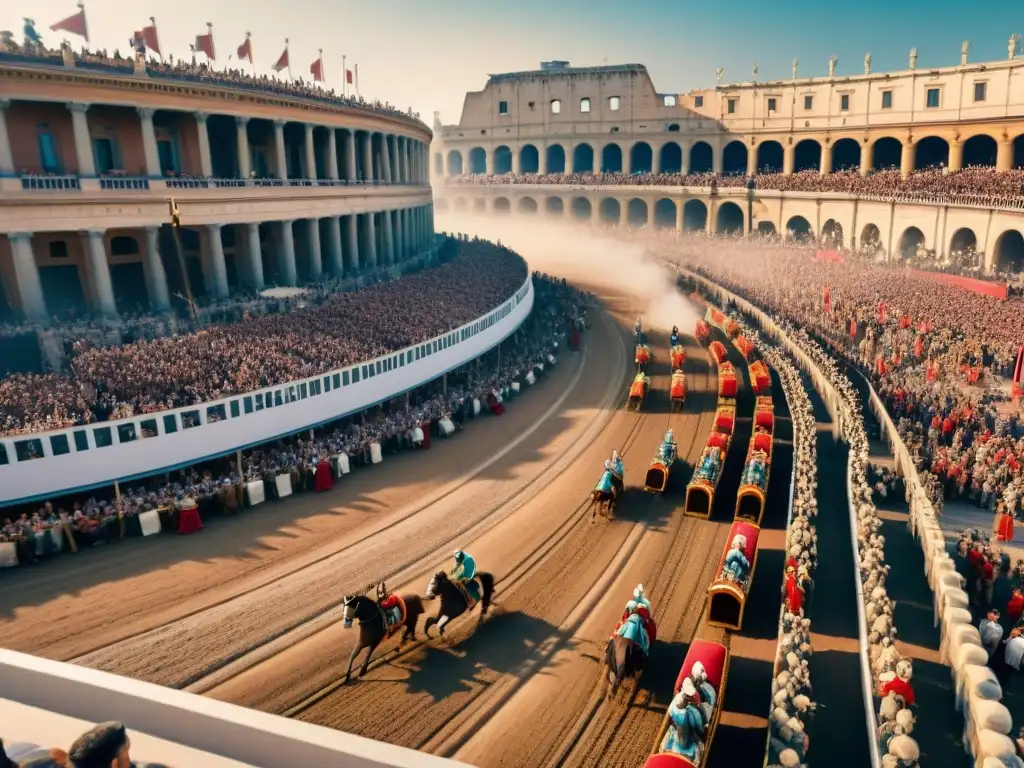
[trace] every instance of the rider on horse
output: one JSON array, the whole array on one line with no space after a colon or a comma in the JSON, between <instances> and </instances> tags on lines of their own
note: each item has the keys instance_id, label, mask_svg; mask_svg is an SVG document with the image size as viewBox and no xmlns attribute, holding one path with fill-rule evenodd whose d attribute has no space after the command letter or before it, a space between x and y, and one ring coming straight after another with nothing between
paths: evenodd
<instances>
[{"instance_id":1,"label":"rider on horse","mask_svg":"<svg viewBox=\"0 0 1024 768\"><path fill-rule=\"evenodd\" d=\"M464 589L469 596L477 603L480 599L477 583L474 579L476 572L475 560L468 553L458 550L454 552L455 566L450 573L451 580Z\"/></svg>"},{"instance_id":2,"label":"rider on horse","mask_svg":"<svg viewBox=\"0 0 1024 768\"><path fill-rule=\"evenodd\" d=\"M645 656L649 655L650 642L654 640L655 632L651 604L644 594L644 586L640 583L634 591L633 598L628 602L615 634L628 639L638 644L642 650Z\"/></svg>"},{"instance_id":3,"label":"rider on horse","mask_svg":"<svg viewBox=\"0 0 1024 768\"><path fill-rule=\"evenodd\" d=\"M377 595L379 604L385 618L386 627L389 629L402 621L402 609L398 595L389 594L385 583L381 582L377 588Z\"/></svg>"},{"instance_id":4,"label":"rider on horse","mask_svg":"<svg viewBox=\"0 0 1024 768\"><path fill-rule=\"evenodd\" d=\"M621 480L624 476L624 466L621 458L616 450L613 450L611 461L611 469Z\"/></svg>"}]
</instances>

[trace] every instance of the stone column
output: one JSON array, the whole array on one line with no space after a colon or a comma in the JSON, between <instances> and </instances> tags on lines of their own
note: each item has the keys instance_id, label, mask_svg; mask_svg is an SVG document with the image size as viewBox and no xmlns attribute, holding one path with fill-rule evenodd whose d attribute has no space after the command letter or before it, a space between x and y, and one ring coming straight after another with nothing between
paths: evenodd
<instances>
[{"instance_id":1,"label":"stone column","mask_svg":"<svg viewBox=\"0 0 1024 768\"><path fill-rule=\"evenodd\" d=\"M494 153L493 149L485 149L485 174L489 176L494 174Z\"/></svg>"},{"instance_id":2,"label":"stone column","mask_svg":"<svg viewBox=\"0 0 1024 768\"><path fill-rule=\"evenodd\" d=\"M512 171L513 175L519 175L521 172L521 148L514 148L510 148L512 153Z\"/></svg>"},{"instance_id":3,"label":"stone column","mask_svg":"<svg viewBox=\"0 0 1024 768\"><path fill-rule=\"evenodd\" d=\"M861 152L860 167L860 175L863 177L869 176L873 169L873 143L868 143L863 145Z\"/></svg>"},{"instance_id":4,"label":"stone column","mask_svg":"<svg viewBox=\"0 0 1024 768\"><path fill-rule=\"evenodd\" d=\"M365 257L365 262L368 267L373 268L377 267L376 230L374 215L373 213L364 214L366 218L366 224L363 230L364 236L364 246L361 251Z\"/></svg>"},{"instance_id":5,"label":"stone column","mask_svg":"<svg viewBox=\"0 0 1024 768\"><path fill-rule=\"evenodd\" d=\"M963 149L963 143L958 140L955 140L949 143L949 156L948 167L949 171L958 171L962 169Z\"/></svg>"},{"instance_id":6,"label":"stone column","mask_svg":"<svg viewBox=\"0 0 1024 768\"><path fill-rule=\"evenodd\" d=\"M677 233L684 231L684 220L685 200L678 200L676 203L676 215L675 228Z\"/></svg>"},{"instance_id":7,"label":"stone column","mask_svg":"<svg viewBox=\"0 0 1024 768\"><path fill-rule=\"evenodd\" d=\"M138 107L137 110L140 117L140 122L147 176L151 178L159 178L162 174L153 119L155 109L146 107Z\"/></svg>"},{"instance_id":8,"label":"stone column","mask_svg":"<svg viewBox=\"0 0 1024 768\"><path fill-rule=\"evenodd\" d=\"M747 175L751 177L755 176L757 172L757 145L748 147L747 160Z\"/></svg>"},{"instance_id":9,"label":"stone column","mask_svg":"<svg viewBox=\"0 0 1024 768\"><path fill-rule=\"evenodd\" d=\"M170 305L169 292L166 273L162 260L159 248L159 227L146 227L146 251L144 265L144 273L150 304L153 310L159 312L166 311Z\"/></svg>"},{"instance_id":10,"label":"stone column","mask_svg":"<svg viewBox=\"0 0 1024 768\"><path fill-rule=\"evenodd\" d=\"M328 154L327 163L327 177L331 180L337 180L340 178L339 173L337 138L335 127L328 127L328 141L327 150Z\"/></svg>"},{"instance_id":11,"label":"stone column","mask_svg":"<svg viewBox=\"0 0 1024 768\"><path fill-rule=\"evenodd\" d=\"M656 174L661 174L661 153L662 147L657 145L652 145L651 151L652 153L652 172Z\"/></svg>"},{"instance_id":12,"label":"stone column","mask_svg":"<svg viewBox=\"0 0 1024 768\"><path fill-rule=\"evenodd\" d=\"M108 318L116 318L118 314L114 297L111 278L106 253L103 230L89 230L87 234L87 258L89 266L96 304L95 309Z\"/></svg>"},{"instance_id":13,"label":"stone column","mask_svg":"<svg viewBox=\"0 0 1024 768\"><path fill-rule=\"evenodd\" d=\"M0 101L0 177L14 175L15 169L14 167L13 156L7 125L6 116L6 111L10 104L10 100L4 99Z\"/></svg>"},{"instance_id":14,"label":"stone column","mask_svg":"<svg viewBox=\"0 0 1024 768\"><path fill-rule=\"evenodd\" d=\"M381 134L380 143L380 155L381 177L386 184L391 184L393 180L391 170L390 141L391 137L386 134Z\"/></svg>"},{"instance_id":15,"label":"stone column","mask_svg":"<svg viewBox=\"0 0 1024 768\"><path fill-rule=\"evenodd\" d=\"M305 158L306 169L305 178L314 180L318 178L316 163L314 136L314 125L307 123L304 126Z\"/></svg>"},{"instance_id":16,"label":"stone column","mask_svg":"<svg viewBox=\"0 0 1024 768\"><path fill-rule=\"evenodd\" d=\"M238 158L239 176L243 179L248 179L251 174L251 152L248 137L247 126L250 118L242 116L235 117L236 125L236 138Z\"/></svg>"},{"instance_id":17,"label":"stone column","mask_svg":"<svg viewBox=\"0 0 1024 768\"><path fill-rule=\"evenodd\" d=\"M219 298L227 298L229 291L225 259L221 235L222 224L212 224L207 226L209 241L209 266L211 270L211 274L209 283L215 296Z\"/></svg>"},{"instance_id":18,"label":"stone column","mask_svg":"<svg viewBox=\"0 0 1024 768\"><path fill-rule=\"evenodd\" d=\"M623 174L632 174L631 161L632 144L621 147L621 165ZM599 172L603 170L603 147L594 149L594 160L595 170Z\"/></svg>"},{"instance_id":19,"label":"stone column","mask_svg":"<svg viewBox=\"0 0 1024 768\"><path fill-rule=\"evenodd\" d=\"M411 151L411 145L409 139L403 137L400 141L401 145L402 179L405 184L410 184L414 182L414 178Z\"/></svg>"},{"instance_id":20,"label":"stone column","mask_svg":"<svg viewBox=\"0 0 1024 768\"><path fill-rule=\"evenodd\" d=\"M821 149L821 160L820 175L824 176L832 173L834 144L831 142L826 142Z\"/></svg>"},{"instance_id":21,"label":"stone column","mask_svg":"<svg viewBox=\"0 0 1024 768\"><path fill-rule=\"evenodd\" d=\"M629 222L628 217L628 199L624 205L620 199L620 207L619 220L618 224L623 227L628 226ZM567 210L569 208L567 205Z\"/></svg>"},{"instance_id":22,"label":"stone column","mask_svg":"<svg viewBox=\"0 0 1024 768\"><path fill-rule=\"evenodd\" d=\"M344 243L344 251L348 258L348 262L351 269L356 270L360 269L360 256L358 240L357 214L351 214L343 217L345 245Z\"/></svg>"},{"instance_id":23,"label":"stone column","mask_svg":"<svg viewBox=\"0 0 1024 768\"><path fill-rule=\"evenodd\" d=\"M78 166L78 175L87 178L96 177L96 170L91 140L87 118L89 104L79 103L70 103L66 106L71 111L73 127L75 148Z\"/></svg>"},{"instance_id":24,"label":"stone column","mask_svg":"<svg viewBox=\"0 0 1024 768\"><path fill-rule=\"evenodd\" d=\"M681 174L686 175L690 166L690 156L691 146L689 142L684 141L680 141L681 161Z\"/></svg>"},{"instance_id":25,"label":"stone column","mask_svg":"<svg viewBox=\"0 0 1024 768\"><path fill-rule=\"evenodd\" d=\"M368 182L375 180L374 171L372 139L373 133L365 133L362 140L363 158L363 180Z\"/></svg>"},{"instance_id":26,"label":"stone column","mask_svg":"<svg viewBox=\"0 0 1024 768\"><path fill-rule=\"evenodd\" d=\"M406 209L406 216L405 230L406 236L406 252L409 257L415 256L418 250L416 246L416 209Z\"/></svg>"},{"instance_id":27,"label":"stone column","mask_svg":"<svg viewBox=\"0 0 1024 768\"><path fill-rule=\"evenodd\" d=\"M275 149L275 156L276 176L280 179L288 179L287 162L287 157L284 136L285 120L274 120Z\"/></svg>"},{"instance_id":28,"label":"stone column","mask_svg":"<svg viewBox=\"0 0 1024 768\"><path fill-rule=\"evenodd\" d=\"M722 173L724 154L724 149L721 147L711 143L712 151L712 171L716 176Z\"/></svg>"},{"instance_id":29,"label":"stone column","mask_svg":"<svg viewBox=\"0 0 1024 768\"><path fill-rule=\"evenodd\" d=\"M996 170L1002 172L1011 171L1013 163L1013 140L999 140L997 147Z\"/></svg>"},{"instance_id":30,"label":"stone column","mask_svg":"<svg viewBox=\"0 0 1024 768\"><path fill-rule=\"evenodd\" d=\"M327 267L332 277L339 277L343 275L344 269L340 218L337 216L328 217L327 237L328 241L327 246Z\"/></svg>"},{"instance_id":31,"label":"stone column","mask_svg":"<svg viewBox=\"0 0 1024 768\"><path fill-rule=\"evenodd\" d=\"M715 220L717 212L717 209L714 198L710 198L705 201L707 207L706 232L711 233L715 233Z\"/></svg>"},{"instance_id":32,"label":"stone column","mask_svg":"<svg viewBox=\"0 0 1024 768\"><path fill-rule=\"evenodd\" d=\"M263 264L259 228L259 223L248 223L246 243L249 282L254 290L261 290L264 286Z\"/></svg>"},{"instance_id":33,"label":"stone column","mask_svg":"<svg viewBox=\"0 0 1024 768\"><path fill-rule=\"evenodd\" d=\"M915 168L915 146L912 141L908 139L902 143L901 156L901 178L906 178L909 174L914 172Z\"/></svg>"},{"instance_id":34,"label":"stone column","mask_svg":"<svg viewBox=\"0 0 1024 768\"><path fill-rule=\"evenodd\" d=\"M393 221L394 211L385 211L383 214L383 247L384 251L383 258L383 263L390 266L396 262L395 243L393 227Z\"/></svg>"},{"instance_id":35,"label":"stone column","mask_svg":"<svg viewBox=\"0 0 1024 768\"><path fill-rule=\"evenodd\" d=\"M34 256L31 233L12 233L8 235L11 246L18 294L25 319L31 322L47 325L49 321L49 315L46 305L38 268Z\"/></svg>"},{"instance_id":36,"label":"stone column","mask_svg":"<svg viewBox=\"0 0 1024 768\"><path fill-rule=\"evenodd\" d=\"M355 134L353 130L346 130L344 141L346 156L346 173L345 177L348 182L356 181L358 177L356 166Z\"/></svg>"},{"instance_id":37,"label":"stone column","mask_svg":"<svg viewBox=\"0 0 1024 768\"><path fill-rule=\"evenodd\" d=\"M282 283L287 286L294 286L298 284L294 240L291 220L280 221L281 233L281 259L280 270Z\"/></svg>"},{"instance_id":38,"label":"stone column","mask_svg":"<svg viewBox=\"0 0 1024 768\"><path fill-rule=\"evenodd\" d=\"M652 203L651 201L645 201L647 204L647 226L650 230L654 228L656 220L656 203Z\"/></svg>"},{"instance_id":39,"label":"stone column","mask_svg":"<svg viewBox=\"0 0 1024 768\"><path fill-rule=\"evenodd\" d=\"M541 142L538 146L538 173L542 175L547 173L548 148L545 142Z\"/></svg>"},{"instance_id":40,"label":"stone column","mask_svg":"<svg viewBox=\"0 0 1024 768\"><path fill-rule=\"evenodd\" d=\"M212 160L207 121L208 119L208 114L204 112L197 112L196 116L200 158L201 176L208 178L213 177Z\"/></svg>"},{"instance_id":41,"label":"stone column","mask_svg":"<svg viewBox=\"0 0 1024 768\"><path fill-rule=\"evenodd\" d=\"M310 281L315 282L322 279L323 271L321 247L319 227L319 220L316 218L307 219L307 235L309 278Z\"/></svg>"},{"instance_id":42,"label":"stone column","mask_svg":"<svg viewBox=\"0 0 1024 768\"><path fill-rule=\"evenodd\" d=\"M795 164L795 147L790 143L784 144L783 171L783 175L793 175Z\"/></svg>"}]
</instances>

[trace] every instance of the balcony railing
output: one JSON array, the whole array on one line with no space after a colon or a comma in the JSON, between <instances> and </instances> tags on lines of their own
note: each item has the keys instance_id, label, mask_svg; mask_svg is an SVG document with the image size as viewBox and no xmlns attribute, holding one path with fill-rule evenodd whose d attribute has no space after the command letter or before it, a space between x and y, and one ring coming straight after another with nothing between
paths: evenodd
<instances>
[{"instance_id":1,"label":"balcony railing","mask_svg":"<svg viewBox=\"0 0 1024 768\"><path fill-rule=\"evenodd\" d=\"M400 186L423 187L427 185L408 182L388 182L381 180L309 179L249 178L153 178L142 176L103 176L91 183L98 182L101 190L136 191L149 191L152 185L165 184L167 188L180 189L237 188L284 187L367 187ZM22 174L20 178L22 190L57 191L82 190L82 181L78 175L56 175Z\"/></svg>"},{"instance_id":2,"label":"balcony railing","mask_svg":"<svg viewBox=\"0 0 1024 768\"><path fill-rule=\"evenodd\" d=\"M30 174L21 176L22 190L63 190L80 189L79 177L72 175L40 175Z\"/></svg>"},{"instance_id":3,"label":"balcony railing","mask_svg":"<svg viewBox=\"0 0 1024 768\"><path fill-rule=\"evenodd\" d=\"M149 178L144 177L115 176L117 177L100 177L100 188L107 190L148 190L150 186Z\"/></svg>"}]
</instances>

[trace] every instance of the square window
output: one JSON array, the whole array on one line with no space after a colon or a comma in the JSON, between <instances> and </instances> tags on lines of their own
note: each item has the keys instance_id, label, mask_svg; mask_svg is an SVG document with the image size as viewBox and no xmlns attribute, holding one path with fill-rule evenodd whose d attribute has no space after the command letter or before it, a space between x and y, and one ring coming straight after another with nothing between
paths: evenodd
<instances>
[{"instance_id":1,"label":"square window","mask_svg":"<svg viewBox=\"0 0 1024 768\"><path fill-rule=\"evenodd\" d=\"M695 108L702 108L704 105L704 97L701 95L694 97L694 104Z\"/></svg>"},{"instance_id":2,"label":"square window","mask_svg":"<svg viewBox=\"0 0 1024 768\"><path fill-rule=\"evenodd\" d=\"M813 102L814 98L813 95L805 95L803 104L805 110L813 110Z\"/></svg>"},{"instance_id":3,"label":"square window","mask_svg":"<svg viewBox=\"0 0 1024 768\"><path fill-rule=\"evenodd\" d=\"M677 104L677 100L675 95L665 95L663 98L663 105L667 107L675 107Z\"/></svg>"},{"instance_id":4,"label":"square window","mask_svg":"<svg viewBox=\"0 0 1024 768\"><path fill-rule=\"evenodd\" d=\"M135 425L132 423L126 424L118 425L118 440L119 444L123 444L133 442L136 438L136 434Z\"/></svg>"},{"instance_id":5,"label":"square window","mask_svg":"<svg viewBox=\"0 0 1024 768\"><path fill-rule=\"evenodd\" d=\"M926 106L929 108L938 108L940 105L940 88L928 88L926 94Z\"/></svg>"},{"instance_id":6,"label":"square window","mask_svg":"<svg viewBox=\"0 0 1024 768\"><path fill-rule=\"evenodd\" d=\"M840 94L840 111L844 112L849 111L850 107L850 94Z\"/></svg>"},{"instance_id":7,"label":"square window","mask_svg":"<svg viewBox=\"0 0 1024 768\"><path fill-rule=\"evenodd\" d=\"M51 451L54 456L66 455L70 453L70 445L66 435L61 434L50 437Z\"/></svg>"},{"instance_id":8,"label":"square window","mask_svg":"<svg viewBox=\"0 0 1024 768\"><path fill-rule=\"evenodd\" d=\"M504 116L508 115L508 101L499 101L498 107L498 111L499 115Z\"/></svg>"},{"instance_id":9,"label":"square window","mask_svg":"<svg viewBox=\"0 0 1024 768\"><path fill-rule=\"evenodd\" d=\"M359 383L360 379L360 368L354 368L350 370L352 376L351 380L353 384ZM365 379L365 367L363 373Z\"/></svg>"},{"instance_id":10,"label":"square window","mask_svg":"<svg viewBox=\"0 0 1024 768\"><path fill-rule=\"evenodd\" d=\"M560 114L561 110L561 103L559 99L555 99L550 102L550 110L552 114Z\"/></svg>"},{"instance_id":11,"label":"square window","mask_svg":"<svg viewBox=\"0 0 1024 768\"><path fill-rule=\"evenodd\" d=\"M892 91L883 91L881 95L882 99L881 109L892 109L893 97Z\"/></svg>"},{"instance_id":12,"label":"square window","mask_svg":"<svg viewBox=\"0 0 1024 768\"><path fill-rule=\"evenodd\" d=\"M66 241L62 240L54 240L49 242L49 254L52 259L64 259L69 258L69 255Z\"/></svg>"},{"instance_id":13,"label":"square window","mask_svg":"<svg viewBox=\"0 0 1024 768\"><path fill-rule=\"evenodd\" d=\"M580 113L590 113L590 99L585 97L580 99Z\"/></svg>"},{"instance_id":14,"label":"square window","mask_svg":"<svg viewBox=\"0 0 1024 768\"><path fill-rule=\"evenodd\" d=\"M238 418L240 415L240 408L238 400L233 400L229 402L230 410L230 414L232 418Z\"/></svg>"},{"instance_id":15,"label":"square window","mask_svg":"<svg viewBox=\"0 0 1024 768\"><path fill-rule=\"evenodd\" d=\"M737 99L727 99L727 110L728 114L735 114L736 110L737 103Z\"/></svg>"},{"instance_id":16,"label":"square window","mask_svg":"<svg viewBox=\"0 0 1024 768\"><path fill-rule=\"evenodd\" d=\"M619 111L620 107L620 97L616 96L611 96L608 100L609 111Z\"/></svg>"},{"instance_id":17,"label":"square window","mask_svg":"<svg viewBox=\"0 0 1024 768\"><path fill-rule=\"evenodd\" d=\"M335 373L333 376L333 385L335 389L336 389L342 386L341 380L342 378L341 374ZM348 376L346 370L344 377L344 385L347 386L348 384Z\"/></svg>"},{"instance_id":18,"label":"square window","mask_svg":"<svg viewBox=\"0 0 1024 768\"><path fill-rule=\"evenodd\" d=\"M264 408L264 397L263 393L255 394L255 411L262 411ZM270 393L267 393L267 400L269 401L271 396Z\"/></svg>"},{"instance_id":19,"label":"square window","mask_svg":"<svg viewBox=\"0 0 1024 768\"><path fill-rule=\"evenodd\" d=\"M308 392L307 383L301 383L299 386L299 395L300 399L306 399L308 396Z\"/></svg>"},{"instance_id":20,"label":"square window","mask_svg":"<svg viewBox=\"0 0 1024 768\"><path fill-rule=\"evenodd\" d=\"M207 423L214 423L225 420L227 419L226 410L224 404L219 404L214 406L209 406L207 409L207 415L206 419Z\"/></svg>"},{"instance_id":21,"label":"square window","mask_svg":"<svg viewBox=\"0 0 1024 768\"><path fill-rule=\"evenodd\" d=\"M325 392L330 392L332 388L331 377L326 375L323 380L323 387Z\"/></svg>"},{"instance_id":22,"label":"square window","mask_svg":"<svg viewBox=\"0 0 1024 768\"><path fill-rule=\"evenodd\" d=\"M43 458L43 447L40 438L20 441L15 443L16 454L19 462L23 462ZM107 429L108 434L109 436L109 429Z\"/></svg>"},{"instance_id":23,"label":"square window","mask_svg":"<svg viewBox=\"0 0 1024 768\"><path fill-rule=\"evenodd\" d=\"M773 97L767 99L767 104L768 112L772 113L776 112L777 108L777 99Z\"/></svg>"},{"instance_id":24,"label":"square window","mask_svg":"<svg viewBox=\"0 0 1024 768\"><path fill-rule=\"evenodd\" d=\"M170 414L163 417L164 427L164 434L167 435L178 432L177 419L175 414Z\"/></svg>"},{"instance_id":25,"label":"square window","mask_svg":"<svg viewBox=\"0 0 1024 768\"><path fill-rule=\"evenodd\" d=\"M342 371L342 386L349 386L350 380L349 375L349 371Z\"/></svg>"},{"instance_id":26,"label":"square window","mask_svg":"<svg viewBox=\"0 0 1024 768\"><path fill-rule=\"evenodd\" d=\"M245 413L249 414L253 412L253 399L250 395L243 398L243 408Z\"/></svg>"},{"instance_id":27,"label":"square window","mask_svg":"<svg viewBox=\"0 0 1024 768\"><path fill-rule=\"evenodd\" d=\"M146 439L156 437L158 436L158 428L156 419L146 419L140 422L140 435L142 439Z\"/></svg>"},{"instance_id":28,"label":"square window","mask_svg":"<svg viewBox=\"0 0 1024 768\"><path fill-rule=\"evenodd\" d=\"M9 463L6 446L0 443L0 465L8 465Z\"/></svg>"},{"instance_id":29,"label":"square window","mask_svg":"<svg viewBox=\"0 0 1024 768\"><path fill-rule=\"evenodd\" d=\"M87 451L89 449L87 432L84 430L77 430L73 433L74 437L75 447L77 452Z\"/></svg>"},{"instance_id":30,"label":"square window","mask_svg":"<svg viewBox=\"0 0 1024 768\"><path fill-rule=\"evenodd\" d=\"M110 427L94 428L94 436L96 448L108 447L112 445L112 433Z\"/></svg>"},{"instance_id":31,"label":"square window","mask_svg":"<svg viewBox=\"0 0 1024 768\"><path fill-rule=\"evenodd\" d=\"M191 410L193 411L183 412L181 415L183 429L195 428L200 426L200 415L198 410Z\"/></svg>"},{"instance_id":32,"label":"square window","mask_svg":"<svg viewBox=\"0 0 1024 768\"><path fill-rule=\"evenodd\" d=\"M974 85L974 102L985 102L987 98L987 82L976 82Z\"/></svg>"}]
</instances>

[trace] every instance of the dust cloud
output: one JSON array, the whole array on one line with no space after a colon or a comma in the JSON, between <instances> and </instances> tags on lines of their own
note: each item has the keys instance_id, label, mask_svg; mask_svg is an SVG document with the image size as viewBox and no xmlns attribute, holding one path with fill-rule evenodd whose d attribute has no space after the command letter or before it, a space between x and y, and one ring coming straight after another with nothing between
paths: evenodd
<instances>
[{"instance_id":1,"label":"dust cloud","mask_svg":"<svg viewBox=\"0 0 1024 768\"><path fill-rule=\"evenodd\" d=\"M651 260L643 246L607 237L581 226L544 220L537 216L529 218L510 216L497 217L485 214L437 212L434 225L438 231L457 232L501 242L521 254L533 269L585 283L595 288L627 293L642 310L645 326L668 331L676 324L684 333L690 333L701 316L700 311L678 291L675 272Z\"/></svg>"}]
</instances>

